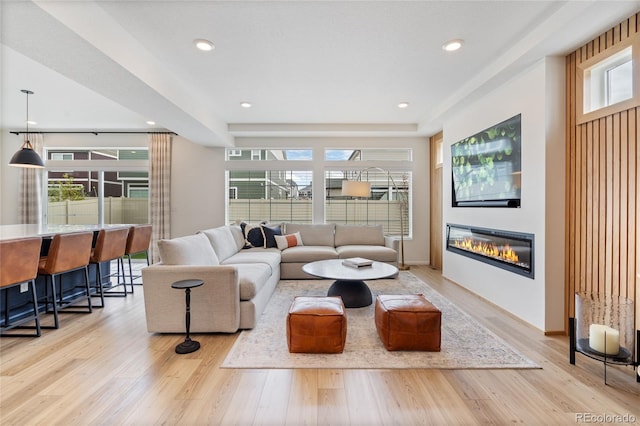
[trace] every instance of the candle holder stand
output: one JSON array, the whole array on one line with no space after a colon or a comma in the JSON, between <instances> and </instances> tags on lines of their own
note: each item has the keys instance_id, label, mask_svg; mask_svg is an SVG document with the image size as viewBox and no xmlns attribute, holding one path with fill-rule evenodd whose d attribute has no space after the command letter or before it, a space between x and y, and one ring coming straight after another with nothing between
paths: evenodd
<instances>
[{"instance_id":1,"label":"candle holder stand","mask_svg":"<svg viewBox=\"0 0 640 426\"><path fill-rule=\"evenodd\" d=\"M630 365L637 371L640 365L638 358L640 354L640 330L635 330L634 307L634 302L626 297L586 293L575 293L575 317L569 318L570 363L575 365L575 356L577 352L596 360L603 362L603 375L604 383L607 384L606 370L608 364L621 365ZM636 374L636 381L640 383L640 375Z\"/></svg>"}]
</instances>

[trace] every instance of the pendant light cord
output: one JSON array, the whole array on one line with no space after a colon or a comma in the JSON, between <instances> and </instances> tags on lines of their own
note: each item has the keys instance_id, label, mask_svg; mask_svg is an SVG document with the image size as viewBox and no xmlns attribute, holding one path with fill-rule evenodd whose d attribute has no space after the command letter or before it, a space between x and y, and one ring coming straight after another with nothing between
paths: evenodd
<instances>
[{"instance_id":1,"label":"pendant light cord","mask_svg":"<svg viewBox=\"0 0 640 426\"><path fill-rule=\"evenodd\" d=\"M29 139L29 95L34 93L31 91L23 88L22 92L25 93L26 97L26 132L27 137L22 146L30 149L34 149Z\"/></svg>"}]
</instances>

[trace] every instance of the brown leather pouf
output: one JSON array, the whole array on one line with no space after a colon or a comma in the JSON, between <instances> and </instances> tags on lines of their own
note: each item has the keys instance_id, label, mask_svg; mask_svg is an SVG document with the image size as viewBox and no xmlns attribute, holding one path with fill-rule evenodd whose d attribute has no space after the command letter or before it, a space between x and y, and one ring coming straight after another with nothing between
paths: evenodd
<instances>
[{"instance_id":1,"label":"brown leather pouf","mask_svg":"<svg viewBox=\"0 0 640 426\"><path fill-rule=\"evenodd\" d=\"M347 322L344 305L340 297L300 297L295 298L289 310L287 318L287 342L290 353L343 353L347 332Z\"/></svg>"},{"instance_id":2,"label":"brown leather pouf","mask_svg":"<svg viewBox=\"0 0 640 426\"><path fill-rule=\"evenodd\" d=\"M441 312L421 294L414 295L380 295L376 297L375 312L375 322L378 333L386 349L390 351L401 350L440 351L441 347Z\"/></svg>"}]
</instances>

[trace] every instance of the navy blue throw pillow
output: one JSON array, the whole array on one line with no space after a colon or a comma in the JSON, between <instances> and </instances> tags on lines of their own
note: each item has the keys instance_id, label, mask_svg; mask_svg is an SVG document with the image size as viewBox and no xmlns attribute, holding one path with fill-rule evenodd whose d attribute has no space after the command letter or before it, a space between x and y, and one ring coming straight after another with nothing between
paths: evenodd
<instances>
[{"instance_id":1,"label":"navy blue throw pillow","mask_svg":"<svg viewBox=\"0 0 640 426\"><path fill-rule=\"evenodd\" d=\"M275 235L282 235L281 226L270 226L262 224L261 223L260 228L261 228L264 240L264 248L276 248L277 244L275 239Z\"/></svg>"}]
</instances>

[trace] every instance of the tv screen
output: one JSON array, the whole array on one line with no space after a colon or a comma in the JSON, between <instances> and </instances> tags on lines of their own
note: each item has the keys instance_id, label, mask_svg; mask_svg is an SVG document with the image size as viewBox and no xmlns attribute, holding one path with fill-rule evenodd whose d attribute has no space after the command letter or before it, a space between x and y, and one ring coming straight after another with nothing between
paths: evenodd
<instances>
[{"instance_id":1,"label":"tv screen","mask_svg":"<svg viewBox=\"0 0 640 426\"><path fill-rule=\"evenodd\" d=\"M519 114L511 118L451 145L452 169L452 207L520 207L521 189L521 115Z\"/></svg>"}]
</instances>

